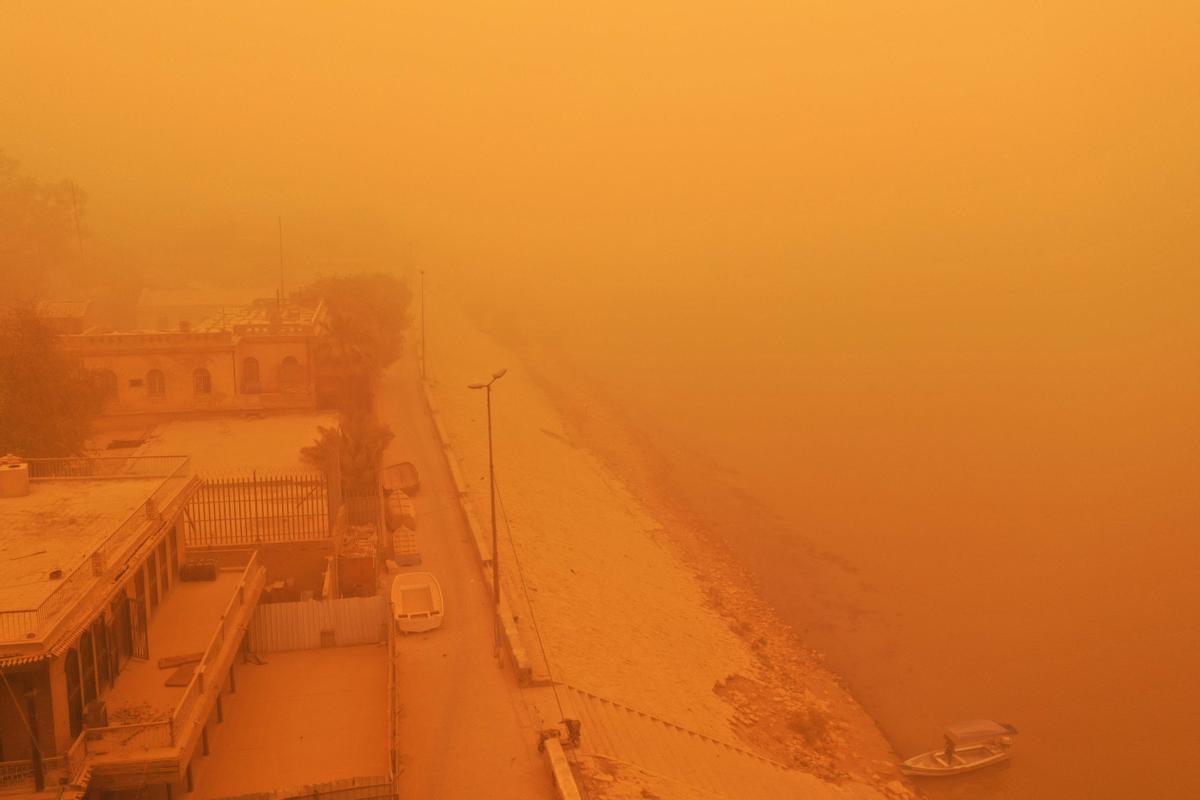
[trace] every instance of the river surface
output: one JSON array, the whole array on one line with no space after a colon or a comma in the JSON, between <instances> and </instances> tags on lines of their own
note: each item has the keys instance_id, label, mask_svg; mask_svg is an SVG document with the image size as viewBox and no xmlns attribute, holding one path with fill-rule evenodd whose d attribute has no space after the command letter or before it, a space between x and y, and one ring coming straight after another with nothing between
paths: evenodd
<instances>
[{"instance_id":1,"label":"river surface","mask_svg":"<svg viewBox=\"0 0 1200 800\"><path fill-rule=\"evenodd\" d=\"M619 314L601 303L573 307L570 319L542 308L543 324L525 326L537 351L565 353L651 440L674 488L740 551L781 615L844 676L903 757L939 745L941 724L980 716L1010 722L1021 730L1011 763L976 775L921 784L932 798L1195 798L1195 759L1200 750L1200 635L1198 457L1195 328L1176 301L1164 300L1157 315L1085 298L1094 316L1070 302L1011 302L1003 308L910 301L900 307L844 291L829 305L780 296L752 298L733 292L701 303L681 295L673 305L628 297Z\"/></svg>"}]
</instances>

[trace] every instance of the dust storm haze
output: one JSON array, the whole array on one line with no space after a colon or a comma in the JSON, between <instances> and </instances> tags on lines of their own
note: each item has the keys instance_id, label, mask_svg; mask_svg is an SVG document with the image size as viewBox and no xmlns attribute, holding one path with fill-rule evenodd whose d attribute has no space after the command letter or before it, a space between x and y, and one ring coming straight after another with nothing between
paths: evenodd
<instances>
[{"instance_id":1,"label":"dust storm haze","mask_svg":"<svg viewBox=\"0 0 1200 800\"><path fill-rule=\"evenodd\" d=\"M1193 797L1200 659L1197 525L1200 248L1200 4L1167 0L1141 5L1053 1L998 4L724 3L210 3L6 4L0 11L0 150L36 178L75 181L86 193L81 260L99 283L121 278L146 286L189 280L272 291L278 282L280 218L288 289L322 275L381 270L430 283L430 319L449 303L464 305L484 331L511 348L586 436L589 413L602 405L624 420L664 491L691 509L746 565L764 596L807 645L824 652L903 758L937 738L940 724L975 716L1008 720L1022 729L1019 755L1001 770L920 787L931 798ZM623 451L594 440L587 445L618 464ZM427 357L436 376L440 343L434 328Z\"/></svg>"}]
</instances>

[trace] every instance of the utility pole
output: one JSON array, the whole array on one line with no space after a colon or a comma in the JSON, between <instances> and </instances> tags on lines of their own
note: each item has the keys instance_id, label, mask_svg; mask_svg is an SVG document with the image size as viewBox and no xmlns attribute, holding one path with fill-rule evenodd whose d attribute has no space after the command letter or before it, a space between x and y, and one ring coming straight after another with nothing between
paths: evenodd
<instances>
[{"instance_id":1,"label":"utility pole","mask_svg":"<svg viewBox=\"0 0 1200 800\"><path fill-rule=\"evenodd\" d=\"M493 447L491 400L491 386L506 374L506 367L494 372L490 382L470 384L469 389L485 389L487 412L489 472L492 538L492 564L494 591L494 654L498 659L500 655L501 624L500 603L500 566L498 554L498 544L496 510L496 500Z\"/></svg>"},{"instance_id":2,"label":"utility pole","mask_svg":"<svg viewBox=\"0 0 1200 800\"><path fill-rule=\"evenodd\" d=\"M426 334L425 289L425 271L422 267L420 271L420 318L421 322L420 337L420 373L423 380L426 376Z\"/></svg>"},{"instance_id":3,"label":"utility pole","mask_svg":"<svg viewBox=\"0 0 1200 800\"><path fill-rule=\"evenodd\" d=\"M282 229L282 219L280 215L278 218L278 249L279 259L280 277L279 300L278 304L281 308L283 301L285 288L284 277L283 242Z\"/></svg>"}]
</instances>

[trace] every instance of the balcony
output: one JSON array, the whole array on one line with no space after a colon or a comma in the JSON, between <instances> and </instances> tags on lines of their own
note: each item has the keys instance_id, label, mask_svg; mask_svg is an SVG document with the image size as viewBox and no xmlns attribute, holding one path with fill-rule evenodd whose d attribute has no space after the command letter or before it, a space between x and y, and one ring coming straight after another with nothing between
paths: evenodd
<instances>
[{"instance_id":1,"label":"balcony","mask_svg":"<svg viewBox=\"0 0 1200 800\"><path fill-rule=\"evenodd\" d=\"M178 582L163 600L149 626L150 660L131 660L105 697L111 725L86 729L69 758L71 767L91 769L91 786L107 791L135 787L143 782L177 782L183 776L235 658L265 583L266 572L254 551L244 551L238 558L245 566L222 569L215 582ZM158 670L158 658L203 652L186 687L164 685L172 670Z\"/></svg>"}]
</instances>

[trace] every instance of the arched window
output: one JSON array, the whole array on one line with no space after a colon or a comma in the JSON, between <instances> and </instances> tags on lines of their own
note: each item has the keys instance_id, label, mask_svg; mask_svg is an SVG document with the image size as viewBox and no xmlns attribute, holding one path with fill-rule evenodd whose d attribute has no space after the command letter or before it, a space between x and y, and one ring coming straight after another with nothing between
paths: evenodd
<instances>
[{"instance_id":1,"label":"arched window","mask_svg":"<svg viewBox=\"0 0 1200 800\"><path fill-rule=\"evenodd\" d=\"M118 391L118 383L116 375L110 370L97 370L92 373L93 384L100 394L103 402L110 402L117 399Z\"/></svg>"},{"instance_id":2,"label":"arched window","mask_svg":"<svg viewBox=\"0 0 1200 800\"><path fill-rule=\"evenodd\" d=\"M84 632L81 637L79 645L81 660L81 668L83 683L83 700L86 705L96 698L97 694L95 657L93 646L93 638L91 632Z\"/></svg>"},{"instance_id":3,"label":"arched window","mask_svg":"<svg viewBox=\"0 0 1200 800\"><path fill-rule=\"evenodd\" d=\"M286 389L299 387L304 383L304 370L299 363L294 357L288 356L281 363L279 369L279 380L280 388Z\"/></svg>"},{"instance_id":4,"label":"arched window","mask_svg":"<svg viewBox=\"0 0 1200 800\"><path fill-rule=\"evenodd\" d=\"M77 651L73 648L68 651L64 660L64 668L68 700L69 722L70 734L73 741L83 730L83 705L78 656Z\"/></svg>"},{"instance_id":5,"label":"arched window","mask_svg":"<svg viewBox=\"0 0 1200 800\"><path fill-rule=\"evenodd\" d=\"M261 392L261 388L259 364L258 359L251 357L243 358L242 365L242 389L243 393L257 393Z\"/></svg>"},{"instance_id":6,"label":"arched window","mask_svg":"<svg viewBox=\"0 0 1200 800\"><path fill-rule=\"evenodd\" d=\"M204 395L211 394L212 390L212 381L210 372L204 368L196 368L193 373L193 383L194 393L198 395Z\"/></svg>"},{"instance_id":7,"label":"arched window","mask_svg":"<svg viewBox=\"0 0 1200 800\"><path fill-rule=\"evenodd\" d=\"M146 378L147 393L151 396L165 396L165 379L164 374L159 370L155 369L148 372Z\"/></svg>"}]
</instances>

